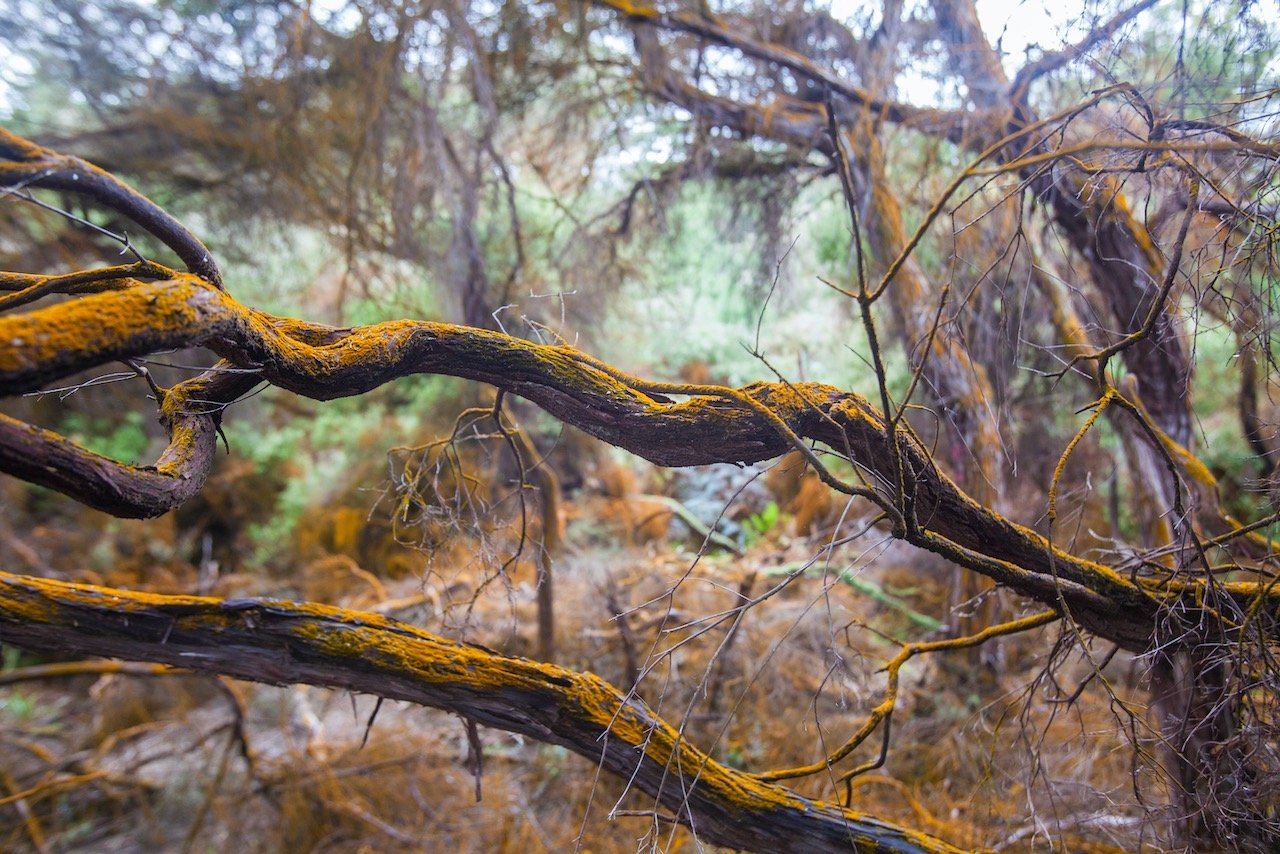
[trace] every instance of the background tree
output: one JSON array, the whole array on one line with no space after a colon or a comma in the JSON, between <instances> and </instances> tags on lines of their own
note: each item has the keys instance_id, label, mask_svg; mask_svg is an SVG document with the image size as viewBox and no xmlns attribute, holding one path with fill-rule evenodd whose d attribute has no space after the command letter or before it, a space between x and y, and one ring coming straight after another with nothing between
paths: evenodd
<instances>
[{"instance_id":1,"label":"background tree","mask_svg":"<svg viewBox=\"0 0 1280 854\"><path fill-rule=\"evenodd\" d=\"M361 394L408 375L451 375L497 387L500 400L480 413L503 438L502 396L519 395L564 422L663 466L759 462L793 450L828 487L866 507L865 524L832 537L832 546L881 532L947 560L959 573L951 639L907 642L890 662L885 701L819 762L743 775L711 760L643 704L588 678L453 644L382 619L271 600L165 598L6 575L0 639L22 646L196 666L243 678L333 685L422 702L579 751L631 780L706 840L731 845L947 850L945 843L790 794L777 783L812 776L847 787L885 761L900 667L919 652L978 648L995 638L1062 622L1043 680L1070 706L1091 683L1114 699L1131 733L1142 718L1105 675L1118 650L1148 671L1175 827L1188 843L1270 851L1276 845L1275 590L1270 508L1249 496L1271 464L1214 466L1214 444L1196 430L1191 361L1210 323L1222 323L1239 353L1239 443L1270 452L1262 389L1268 388L1274 84L1260 55L1274 55L1273 35L1255 8L1166 11L1149 1L1097 12L1061 50L1038 52L1010 74L968 2L939 2L915 11L892 3L846 20L802 5L653 8L608 1L588 6L351 5L320 21L305 4L51 5L13 49L45 64L72 62L70 127L41 137L147 181L245 255L231 278L192 230L105 172L9 133L0 147L11 201L7 207L9 268L75 271L6 274L1 333L0 385L12 396L51 387L121 359L154 399L169 446L152 467L107 458L39 426L30 407L0 421L0 469L118 516L155 516L189 501L208 479L225 410L263 383L318 400ZM563 293L588 282L581 257L649 216L657 224L682 184L718 177L760 204L766 258L812 180L842 198L847 261L832 284L861 328L869 397L791 376L757 339L752 349L772 379L743 386L641 380L545 333L546 311L527 314L533 342L495 332L517 286L551 281ZM342 318L349 285L395 307L423 297L402 287L408 271L428 271L452 325L414 320L336 328L252 309L235 298L236 278L262 276L262 262L235 233L248 209L258 222L326 232L346 263L329 320ZM199 348L221 360L190 380L157 380L143 359L174 348ZM637 182L617 181L617 164L645 132L657 140ZM1053 664L1074 647L1090 671L1077 692L1058 687ZM926 106L909 90L907 72L932 74L941 96ZM113 240L135 254L131 263L100 267L96 259ZM877 731L884 735L879 756L859 765L849 759ZM725 620L767 603L777 590L745 599ZM563 214L539 217L531 186ZM588 179L599 173L613 193L603 205ZM557 303L603 312L587 295ZM611 249L609 275L633 273ZM1226 37L1200 41L1195 19ZM996 600L993 584L1022 597Z\"/></svg>"}]
</instances>

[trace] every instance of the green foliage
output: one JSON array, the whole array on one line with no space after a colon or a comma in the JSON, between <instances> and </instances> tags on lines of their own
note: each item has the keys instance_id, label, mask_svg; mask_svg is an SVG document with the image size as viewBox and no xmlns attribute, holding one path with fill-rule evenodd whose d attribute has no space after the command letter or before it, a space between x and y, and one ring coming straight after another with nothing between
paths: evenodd
<instances>
[{"instance_id":1,"label":"green foliage","mask_svg":"<svg viewBox=\"0 0 1280 854\"><path fill-rule=\"evenodd\" d=\"M785 258L760 258L761 244L751 236L734 231L732 189L707 183L685 186L664 210L666 231L622 251L634 273L610 299L610 310L600 333L602 356L629 371L675 377L688 363L705 362L714 381L737 385L758 380L786 379L825 382L870 395L877 394L866 336L849 299L824 285L820 278L846 287L850 283L848 215L839 199L818 188L800 195L795 216L783 225ZM905 355L900 346L891 343L884 351L891 390L901 393L911 381ZM768 365L752 353L758 346Z\"/></svg>"},{"instance_id":2,"label":"green foliage","mask_svg":"<svg viewBox=\"0 0 1280 854\"><path fill-rule=\"evenodd\" d=\"M755 320L751 304L742 297L758 267L748 238L729 236L725 201L710 184L686 186L675 201L664 209L666 232L645 244L628 247L625 254L638 273L621 295L632 311L617 312L612 324L638 323L653 328L682 329L682 334L642 343L648 360L668 359L673 368L697 358L714 365L733 366L742 359L732 358L731 349ZM610 328L605 340L635 338L622 329ZM696 322L697 328L689 329L688 323Z\"/></svg>"},{"instance_id":3,"label":"green foliage","mask_svg":"<svg viewBox=\"0 0 1280 854\"><path fill-rule=\"evenodd\" d=\"M1141 31L1144 50L1126 52L1139 69L1108 67L1109 79L1126 79L1127 72L1141 78L1151 76L1151 70L1141 71L1141 64L1157 64L1164 73L1154 94L1156 98L1181 104L1182 118L1222 120L1224 109L1246 104L1259 92L1277 84L1277 58L1280 53L1280 28L1276 27L1275 3L1249 0L1215 0L1211 2L1159 5L1151 11L1158 23ZM1255 117L1271 112L1266 102L1244 109Z\"/></svg>"},{"instance_id":4,"label":"green foliage","mask_svg":"<svg viewBox=\"0 0 1280 854\"><path fill-rule=\"evenodd\" d=\"M780 518L780 510L778 504L774 501L769 501L761 511L752 514L747 518L744 529L748 547L768 535Z\"/></svg>"},{"instance_id":5,"label":"green foliage","mask_svg":"<svg viewBox=\"0 0 1280 854\"><path fill-rule=\"evenodd\" d=\"M438 411L457 404L457 381L447 377L409 377L381 391L360 397L336 400L317 407L309 418L290 418L273 428L228 426L228 436L233 449L253 460L261 471L287 471L284 488L278 497L274 513L251 528L250 534L259 561L268 561L285 552L298 522L307 511L338 502L342 492L353 487L353 480L381 460L390 436L411 443L421 441Z\"/></svg>"},{"instance_id":6,"label":"green foliage","mask_svg":"<svg viewBox=\"0 0 1280 854\"><path fill-rule=\"evenodd\" d=\"M16 688L0 689L0 717L7 717L16 722L33 722L42 717L45 710L35 697ZM6 672L43 662L44 658L9 645L0 645L0 673Z\"/></svg>"},{"instance_id":7,"label":"green foliage","mask_svg":"<svg viewBox=\"0 0 1280 854\"><path fill-rule=\"evenodd\" d=\"M101 416L92 416L77 412L68 413L63 420L61 431L77 443L95 452L124 462L137 464L145 459L150 441L143 427L144 421L142 413L135 411L125 412L120 421Z\"/></svg>"},{"instance_id":8,"label":"green foliage","mask_svg":"<svg viewBox=\"0 0 1280 854\"><path fill-rule=\"evenodd\" d=\"M40 717L40 707L36 700L23 692L12 690L0 697L0 713L20 722L30 722Z\"/></svg>"},{"instance_id":9,"label":"green foliage","mask_svg":"<svg viewBox=\"0 0 1280 854\"><path fill-rule=\"evenodd\" d=\"M1258 461L1243 434L1238 407L1239 386L1236 338L1231 330L1219 324L1208 322L1202 314L1195 332L1196 394L1193 403L1198 422L1202 447L1197 449L1200 458L1225 488L1222 497L1230 513L1250 521L1271 511L1261 490L1251 491L1238 487L1257 484L1261 469Z\"/></svg>"},{"instance_id":10,"label":"green foliage","mask_svg":"<svg viewBox=\"0 0 1280 854\"><path fill-rule=\"evenodd\" d=\"M853 267L851 263L853 249L851 227L847 215L842 215L843 211L838 209L836 200L829 199L820 205L817 212L811 218L812 224L809 230L809 238L813 241L815 260L824 273L845 277Z\"/></svg>"},{"instance_id":11,"label":"green foliage","mask_svg":"<svg viewBox=\"0 0 1280 854\"><path fill-rule=\"evenodd\" d=\"M33 654L10 645L0 645L0 672L5 672L37 662L39 658Z\"/></svg>"}]
</instances>

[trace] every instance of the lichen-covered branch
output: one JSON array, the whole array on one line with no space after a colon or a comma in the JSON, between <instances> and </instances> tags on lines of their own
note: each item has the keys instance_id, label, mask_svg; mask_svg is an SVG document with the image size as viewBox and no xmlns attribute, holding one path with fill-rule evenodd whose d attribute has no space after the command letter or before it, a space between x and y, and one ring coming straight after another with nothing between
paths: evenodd
<instances>
[{"instance_id":1,"label":"lichen-covered branch","mask_svg":"<svg viewBox=\"0 0 1280 854\"><path fill-rule=\"evenodd\" d=\"M988 627L972 635L939 640L904 644L899 651L886 665L887 683L882 701L872 709L863 725L842 745L819 762L795 768L774 770L757 775L763 781L779 781L820 773L846 758L883 724L883 743L878 759L843 773L840 778L841 783L882 766L886 757L889 738L889 724L897 704L901 668L914 656L927 653L979 647L994 638L1007 636L1040 627L1062 618L1058 612L1049 610Z\"/></svg>"},{"instance_id":2,"label":"lichen-covered branch","mask_svg":"<svg viewBox=\"0 0 1280 854\"><path fill-rule=\"evenodd\" d=\"M961 850L933 837L882 822L850 809L805 797L720 764L690 744L640 699L624 695L598 677L447 640L375 614L276 600L237 600L135 593L0 573L0 641L28 648L154 662L274 684L308 683L403 700L456 713L475 722L562 746L598 763L651 797L708 843L767 852L855 851L870 854L957 854Z\"/></svg>"},{"instance_id":3,"label":"lichen-covered branch","mask_svg":"<svg viewBox=\"0 0 1280 854\"><path fill-rule=\"evenodd\" d=\"M244 307L223 290L192 274L173 277L0 318L0 340L19 343L0 351L0 393L19 393L106 363L178 347L208 346L228 362L220 369L164 392L160 412L172 442L155 466L129 466L92 453L51 432L8 419L0 421L0 470L58 489L86 503L120 515L157 515L191 497L207 476L223 408L262 380L317 400L356 395L403 376L419 373L446 374L480 381L527 398L561 420L663 466L766 460L792 449L791 436L818 441L851 457L890 497L899 483L883 415L862 396L822 384L755 383L730 396L694 395L678 402L569 347L539 345L494 332L427 321L396 321L355 328L337 328L269 315ZM1161 597L1194 588L1165 581L1127 579L1106 566L1068 553L971 498L935 467L927 450L904 424L893 433L915 516L898 535L1050 606L1064 606L1086 627L1133 650L1146 648ZM1245 583L1223 588L1248 601L1259 594L1270 604L1280 594Z\"/></svg>"},{"instance_id":4,"label":"lichen-covered branch","mask_svg":"<svg viewBox=\"0 0 1280 854\"><path fill-rule=\"evenodd\" d=\"M156 517L187 501L202 489L212 467L224 407L252 389L260 381L257 376L222 367L169 390L161 404L160 417L169 432L171 442L155 465L131 466L83 448L61 435L0 414L0 470L28 481L52 488L96 509L122 517L137 518Z\"/></svg>"},{"instance_id":5,"label":"lichen-covered branch","mask_svg":"<svg viewBox=\"0 0 1280 854\"><path fill-rule=\"evenodd\" d=\"M0 339L23 343L0 353L0 393L15 394L111 361L178 347L208 346L241 372L216 371L165 392L160 412L171 433L171 445L155 466L128 466L79 448L63 437L10 420L0 421L0 468L118 515L156 515L193 495L207 474L222 409L262 380L317 400L356 395L412 373L444 374L477 380L525 397L561 420L663 466L767 460L791 449L791 439L778 428L845 452L891 495L897 484L883 415L860 395L819 384L756 383L739 390L750 406L730 396L693 396L681 402L643 391L646 384L609 370L572 347L539 345L494 332L427 321L394 321L358 328L337 328L267 315L248 308L198 277L184 273L170 280L139 285L0 319ZM903 537L1050 605L1066 602L1085 625L1133 649L1145 646L1150 629L1135 616L1153 614L1157 602L1149 591L1104 566L1051 547L1043 537L1010 521L970 498L932 464L928 451L903 424L894 433L916 516Z\"/></svg>"}]
</instances>

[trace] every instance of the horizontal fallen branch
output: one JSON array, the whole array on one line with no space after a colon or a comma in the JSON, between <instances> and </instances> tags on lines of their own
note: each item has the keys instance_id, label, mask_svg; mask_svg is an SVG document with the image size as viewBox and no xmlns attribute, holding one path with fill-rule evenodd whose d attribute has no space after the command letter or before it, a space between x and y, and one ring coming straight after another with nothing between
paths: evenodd
<instances>
[{"instance_id":1,"label":"horizontal fallen branch","mask_svg":"<svg viewBox=\"0 0 1280 854\"><path fill-rule=\"evenodd\" d=\"M450 641L375 614L280 600L232 599L140 593L0 573L0 641L28 649L149 661L271 684L305 683L360 692L446 710L475 722L565 747L593 761L645 793L708 843L768 852L856 851L861 852L959 852L957 848L925 834L891 825L855 811L805 797L720 764L688 743L639 698L626 696L596 676L494 652L479 646Z\"/></svg>"}]
</instances>

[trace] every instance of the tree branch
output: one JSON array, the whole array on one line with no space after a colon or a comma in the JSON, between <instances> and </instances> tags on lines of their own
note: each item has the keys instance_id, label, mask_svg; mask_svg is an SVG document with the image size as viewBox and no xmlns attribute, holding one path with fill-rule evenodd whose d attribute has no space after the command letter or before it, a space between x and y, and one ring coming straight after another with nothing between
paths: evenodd
<instances>
[{"instance_id":1,"label":"tree branch","mask_svg":"<svg viewBox=\"0 0 1280 854\"><path fill-rule=\"evenodd\" d=\"M0 317L0 340L23 340L21 347L0 351L0 393L24 392L81 370L166 349L206 346L246 372L213 372L165 392L160 412L172 442L156 466L129 466L92 453L51 432L0 419L0 469L118 515L155 516L186 500L200 488L211 464L221 409L261 381L319 400L361 394L397 378L417 373L450 375L480 381L528 399L562 421L662 466L769 460L793 448L795 440L815 440L846 454L891 496L906 487L920 527L907 539L1050 605L1064 597L1086 625L1129 648L1145 647L1151 628L1137 615L1153 613L1156 602L1146 590L1106 567L1054 548L1036 532L1015 524L969 497L933 465L927 450L904 423L888 431L882 414L860 395L821 384L754 383L739 390L687 387L688 400L677 401L571 347L538 345L495 332L426 321L395 321L354 328L337 328L255 312L196 276L181 274L175 278L81 298L24 314ZM902 488L895 477L890 435L907 479Z\"/></svg>"},{"instance_id":2,"label":"tree branch","mask_svg":"<svg viewBox=\"0 0 1280 854\"><path fill-rule=\"evenodd\" d=\"M98 203L127 217L175 252L191 272L217 287L222 287L222 276L208 248L181 223L150 200L106 172L78 158L56 153L0 128L0 196L20 188L37 187L73 193L89 197Z\"/></svg>"},{"instance_id":3,"label":"tree branch","mask_svg":"<svg viewBox=\"0 0 1280 854\"><path fill-rule=\"evenodd\" d=\"M1122 28L1143 12L1155 5L1158 0L1140 0L1131 6L1122 10L1105 22L1096 27L1075 43L1059 50L1045 52L1038 59L1023 66L1017 73L1010 89L1010 96L1013 101L1025 106L1031 82L1074 61L1098 43L1109 40Z\"/></svg>"},{"instance_id":4,"label":"tree branch","mask_svg":"<svg viewBox=\"0 0 1280 854\"><path fill-rule=\"evenodd\" d=\"M960 849L925 834L891 825L855 811L808 798L724 766L688 743L640 699L622 694L595 675L503 655L478 646L450 641L379 615L280 600L235 600L136 593L0 573L0 641L27 648L155 662L273 684L307 683L402 700L459 714L471 721L559 745L591 760L648 794L707 843L767 852L853 851L880 854L959 854Z\"/></svg>"}]
</instances>

